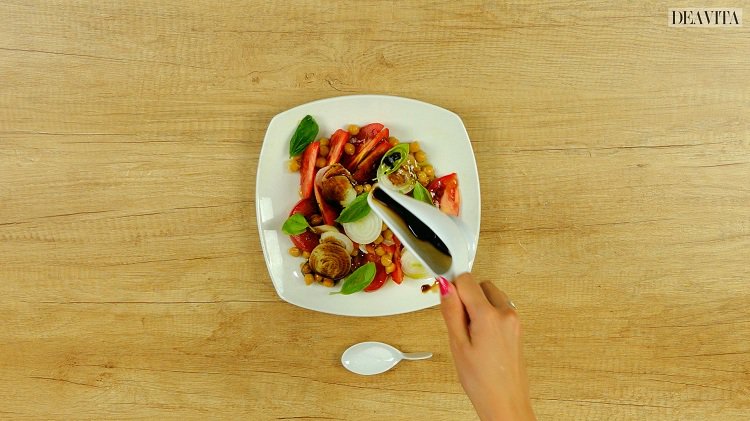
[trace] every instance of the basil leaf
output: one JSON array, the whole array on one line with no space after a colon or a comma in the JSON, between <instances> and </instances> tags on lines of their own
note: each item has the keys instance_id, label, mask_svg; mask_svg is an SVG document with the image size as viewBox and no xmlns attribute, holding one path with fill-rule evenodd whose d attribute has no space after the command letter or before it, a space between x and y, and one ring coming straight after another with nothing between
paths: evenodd
<instances>
[{"instance_id":1,"label":"basil leaf","mask_svg":"<svg viewBox=\"0 0 750 421\"><path fill-rule=\"evenodd\" d=\"M368 193L363 193L356 197L342 212L335 222L344 223L354 222L363 218L369 214L370 210L369 204L367 202Z\"/></svg>"},{"instance_id":2,"label":"basil leaf","mask_svg":"<svg viewBox=\"0 0 750 421\"><path fill-rule=\"evenodd\" d=\"M310 143L314 140L318 133L319 129L318 125L312 116L306 115L300 122L295 131L291 139L289 152L291 157L301 154Z\"/></svg>"},{"instance_id":3,"label":"basil leaf","mask_svg":"<svg viewBox=\"0 0 750 421\"><path fill-rule=\"evenodd\" d=\"M421 183L417 182L413 190L413 197L418 200L422 201L428 204L433 205L431 193L424 187Z\"/></svg>"},{"instance_id":4,"label":"basil leaf","mask_svg":"<svg viewBox=\"0 0 750 421\"><path fill-rule=\"evenodd\" d=\"M310 227L304 216L300 213L297 213L290 216L284 223L282 227L283 232L288 235L297 235L302 233L309 227Z\"/></svg>"},{"instance_id":5,"label":"basil leaf","mask_svg":"<svg viewBox=\"0 0 750 421\"><path fill-rule=\"evenodd\" d=\"M383 155L378 171L379 174L388 175L394 172L407 160L409 152L409 143L400 143L390 149Z\"/></svg>"},{"instance_id":6,"label":"basil leaf","mask_svg":"<svg viewBox=\"0 0 750 421\"><path fill-rule=\"evenodd\" d=\"M373 281L376 273L376 267L374 262L370 262L360 267L345 278L344 278L342 286L340 291L329 293L332 294L338 294L349 295L363 290Z\"/></svg>"}]
</instances>

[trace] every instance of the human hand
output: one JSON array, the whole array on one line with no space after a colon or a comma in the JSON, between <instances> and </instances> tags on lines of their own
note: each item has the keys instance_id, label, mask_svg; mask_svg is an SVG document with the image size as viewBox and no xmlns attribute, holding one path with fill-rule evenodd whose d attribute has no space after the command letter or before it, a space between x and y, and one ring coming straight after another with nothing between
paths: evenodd
<instances>
[{"instance_id":1,"label":"human hand","mask_svg":"<svg viewBox=\"0 0 750 421\"><path fill-rule=\"evenodd\" d=\"M441 289L441 311L447 326L451 350L461 384L472 402L481 420L536 420L530 402L527 376L521 353L520 326L518 315L506 294L489 282L476 283L470 273L465 273L456 278L454 284L444 280L439 280Z\"/></svg>"}]
</instances>

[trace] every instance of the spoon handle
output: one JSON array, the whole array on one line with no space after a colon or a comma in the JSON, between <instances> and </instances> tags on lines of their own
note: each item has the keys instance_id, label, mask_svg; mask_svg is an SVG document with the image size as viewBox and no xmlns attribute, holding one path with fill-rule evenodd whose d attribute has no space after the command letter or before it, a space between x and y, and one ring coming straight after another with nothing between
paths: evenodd
<instances>
[{"instance_id":1,"label":"spoon handle","mask_svg":"<svg viewBox=\"0 0 750 421\"><path fill-rule=\"evenodd\" d=\"M415 353L403 353L403 358L407 360L421 360L431 358L433 354L429 352L419 352Z\"/></svg>"}]
</instances>

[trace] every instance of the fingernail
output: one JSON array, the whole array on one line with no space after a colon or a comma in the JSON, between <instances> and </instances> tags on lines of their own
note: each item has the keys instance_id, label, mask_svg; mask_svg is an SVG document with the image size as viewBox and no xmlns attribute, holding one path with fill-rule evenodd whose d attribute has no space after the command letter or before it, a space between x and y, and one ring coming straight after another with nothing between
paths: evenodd
<instances>
[{"instance_id":1,"label":"fingernail","mask_svg":"<svg viewBox=\"0 0 750 421\"><path fill-rule=\"evenodd\" d=\"M451 292L453 288L452 284L445 278L441 276L435 278L439 285L441 296L445 296L451 293Z\"/></svg>"}]
</instances>

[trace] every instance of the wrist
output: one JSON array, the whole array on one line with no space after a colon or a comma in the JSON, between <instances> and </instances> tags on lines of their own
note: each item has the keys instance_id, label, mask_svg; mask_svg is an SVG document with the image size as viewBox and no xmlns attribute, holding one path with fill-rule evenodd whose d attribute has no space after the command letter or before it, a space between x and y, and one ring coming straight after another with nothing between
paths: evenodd
<instances>
[{"instance_id":1,"label":"wrist","mask_svg":"<svg viewBox=\"0 0 750 421\"><path fill-rule=\"evenodd\" d=\"M521 400L518 402L493 402L490 406L483 408L476 406L477 412L481 421L534 421L536 420L531 403L527 400Z\"/></svg>"}]
</instances>

